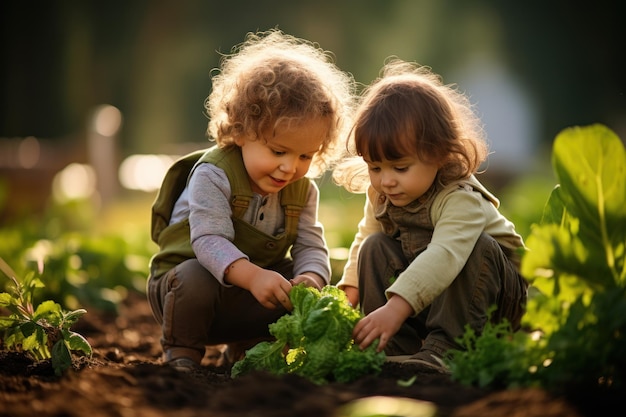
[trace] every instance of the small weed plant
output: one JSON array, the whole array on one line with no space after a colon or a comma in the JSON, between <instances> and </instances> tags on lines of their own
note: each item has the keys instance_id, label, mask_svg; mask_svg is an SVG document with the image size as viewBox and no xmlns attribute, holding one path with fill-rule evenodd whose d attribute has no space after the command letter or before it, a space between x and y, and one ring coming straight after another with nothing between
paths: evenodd
<instances>
[{"instance_id":1,"label":"small weed plant","mask_svg":"<svg viewBox=\"0 0 626 417\"><path fill-rule=\"evenodd\" d=\"M522 273L531 283L527 311L524 317L524 331L513 334L505 323L487 325L480 336L468 330L459 341L467 351L452 351L448 361L453 377L463 383L484 386L538 386L554 390L566 388L614 392L626 390L626 279L626 153L623 143L607 126L597 125L564 129L556 138L553 145L552 164L559 182L548 198L540 224L533 225L522 260Z\"/></svg>"},{"instance_id":2,"label":"small weed plant","mask_svg":"<svg viewBox=\"0 0 626 417\"><path fill-rule=\"evenodd\" d=\"M63 310L59 304L49 300L43 302L36 306L32 303L35 290L45 287L43 283L34 272L29 272L23 279L19 280L13 270L4 260L0 257L0 270L9 277L12 283L10 292L0 292L0 307L3 311L0 315L0 330L2 337L2 344L5 349L25 352L37 361L51 359L52 366L57 376L61 376L66 370L72 366L72 352L81 352L86 355L91 355L92 351L91 347L87 340L79 334L70 330L71 326L87 311L83 309L68 311ZM4 315L4 311L9 311L9 315Z\"/></svg>"}]
</instances>

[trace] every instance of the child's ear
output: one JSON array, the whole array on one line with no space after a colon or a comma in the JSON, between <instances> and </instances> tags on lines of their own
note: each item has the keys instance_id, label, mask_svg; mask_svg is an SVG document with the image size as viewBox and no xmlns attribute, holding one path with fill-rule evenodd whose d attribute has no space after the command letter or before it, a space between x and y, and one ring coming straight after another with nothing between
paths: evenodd
<instances>
[{"instance_id":1,"label":"child's ear","mask_svg":"<svg viewBox=\"0 0 626 417\"><path fill-rule=\"evenodd\" d=\"M234 144L240 147L241 147L244 145L245 141L245 136L243 135L238 135L233 138L234 140Z\"/></svg>"}]
</instances>

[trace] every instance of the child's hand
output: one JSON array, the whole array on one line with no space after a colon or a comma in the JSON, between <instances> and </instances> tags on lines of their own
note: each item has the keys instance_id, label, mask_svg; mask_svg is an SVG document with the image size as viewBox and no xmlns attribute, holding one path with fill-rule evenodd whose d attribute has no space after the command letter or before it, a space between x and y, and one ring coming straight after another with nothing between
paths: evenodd
<instances>
[{"instance_id":1,"label":"child's hand","mask_svg":"<svg viewBox=\"0 0 626 417\"><path fill-rule=\"evenodd\" d=\"M305 273L307 274L302 274L295 277L291 280L292 285L297 285L303 283L307 287L313 287L319 290L321 290L324 285L326 285L325 281L318 275L313 273Z\"/></svg>"},{"instance_id":2,"label":"child's hand","mask_svg":"<svg viewBox=\"0 0 626 417\"><path fill-rule=\"evenodd\" d=\"M400 296L394 295L388 300L386 304L373 311L359 321L355 326L353 332L354 341L358 345L360 349L366 349L375 339L380 339L377 351L382 351L386 346L388 342L397 332L400 328L403 322L412 314L413 310L411 306Z\"/></svg>"},{"instance_id":3,"label":"child's hand","mask_svg":"<svg viewBox=\"0 0 626 417\"><path fill-rule=\"evenodd\" d=\"M289 296L291 290L292 284L277 272L264 269L259 269L250 281L250 291L260 304L269 309L276 309L281 305L290 312L293 308Z\"/></svg>"}]
</instances>

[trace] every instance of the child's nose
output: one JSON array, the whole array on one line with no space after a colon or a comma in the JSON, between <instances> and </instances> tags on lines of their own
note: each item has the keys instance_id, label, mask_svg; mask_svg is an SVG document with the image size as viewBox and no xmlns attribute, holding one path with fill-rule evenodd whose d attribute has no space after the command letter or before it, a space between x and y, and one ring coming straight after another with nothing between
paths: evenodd
<instances>
[{"instance_id":1,"label":"child's nose","mask_svg":"<svg viewBox=\"0 0 626 417\"><path fill-rule=\"evenodd\" d=\"M384 186L389 186L393 185L394 181L393 175L392 175L389 173L382 173L381 176L381 185Z\"/></svg>"},{"instance_id":2,"label":"child's nose","mask_svg":"<svg viewBox=\"0 0 626 417\"><path fill-rule=\"evenodd\" d=\"M297 162L297 158L285 158L280 165L279 168L282 172L288 173L292 173L296 172L297 167L298 163Z\"/></svg>"}]
</instances>

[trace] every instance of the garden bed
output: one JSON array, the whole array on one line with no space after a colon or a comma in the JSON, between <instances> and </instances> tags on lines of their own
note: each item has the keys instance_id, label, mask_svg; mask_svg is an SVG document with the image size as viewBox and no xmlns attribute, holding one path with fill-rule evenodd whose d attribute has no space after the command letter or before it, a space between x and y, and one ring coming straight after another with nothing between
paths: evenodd
<instances>
[{"instance_id":1,"label":"garden bed","mask_svg":"<svg viewBox=\"0 0 626 417\"><path fill-rule=\"evenodd\" d=\"M339 417L346 406L361 398L379 396L427 401L436 407L438 416L540 416L544 417L610 415L609 409L612 405L588 395L577 395L574 399L558 398L538 389L490 390L462 386L444 375L423 373L418 374L395 363L386 363L379 375L370 375L349 384L331 383L319 386L295 375L281 376L257 373L231 380L228 368L219 365L219 358L211 359L207 354L202 372L187 375L161 364L159 338L160 332L143 295L132 293L120 307L119 315L89 310L73 328L88 339L93 349L93 357L75 359L74 368L61 378L56 377L50 363L46 361L35 363L19 353L0 351L0 416L131 417L253 416L258 417L296 416ZM403 384L415 376L413 384Z\"/></svg>"}]
</instances>

